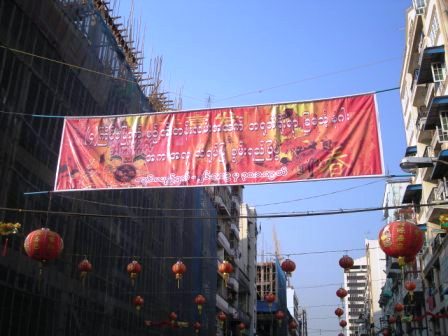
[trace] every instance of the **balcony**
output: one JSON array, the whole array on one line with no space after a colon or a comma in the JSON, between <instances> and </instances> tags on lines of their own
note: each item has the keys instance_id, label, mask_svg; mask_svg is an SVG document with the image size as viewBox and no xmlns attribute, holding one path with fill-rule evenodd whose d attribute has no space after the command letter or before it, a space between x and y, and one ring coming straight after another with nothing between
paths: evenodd
<instances>
[{"instance_id":1,"label":"balcony","mask_svg":"<svg viewBox=\"0 0 448 336\"><path fill-rule=\"evenodd\" d=\"M427 89L426 85L417 85L417 84L419 69L417 69L419 68L415 69L413 73L413 77L411 85L411 89L412 105L416 107L420 107L420 106L424 105L427 91Z\"/></svg>"},{"instance_id":2,"label":"balcony","mask_svg":"<svg viewBox=\"0 0 448 336\"><path fill-rule=\"evenodd\" d=\"M433 79L431 65L433 63L444 63L445 59L445 52L444 45L439 46L429 47L424 49L423 53L421 54L420 63L419 61L420 66L420 70L418 75L417 84L425 84L430 83L434 81Z\"/></svg>"},{"instance_id":3,"label":"balcony","mask_svg":"<svg viewBox=\"0 0 448 336\"><path fill-rule=\"evenodd\" d=\"M221 309L224 313L228 314L229 310L229 306L227 302L220 294L216 294L216 306L220 311Z\"/></svg>"},{"instance_id":4,"label":"balcony","mask_svg":"<svg viewBox=\"0 0 448 336\"><path fill-rule=\"evenodd\" d=\"M448 176L448 150L441 150L435 162L434 168L432 172L431 179L432 180L442 179L443 178ZM448 139L448 132L444 132L444 136Z\"/></svg>"},{"instance_id":5,"label":"balcony","mask_svg":"<svg viewBox=\"0 0 448 336\"><path fill-rule=\"evenodd\" d=\"M231 256L234 256L234 252L231 248L231 247L230 243L228 239L224 234L223 232L218 232L218 243L221 247L225 249L227 253Z\"/></svg>"},{"instance_id":6,"label":"balcony","mask_svg":"<svg viewBox=\"0 0 448 336\"><path fill-rule=\"evenodd\" d=\"M401 271L396 258L388 258L388 259L386 263L386 272L387 278L392 279L397 278L401 276ZM390 286L391 286L391 282L389 281Z\"/></svg>"},{"instance_id":7,"label":"balcony","mask_svg":"<svg viewBox=\"0 0 448 336\"><path fill-rule=\"evenodd\" d=\"M228 280L228 284L233 291L238 292L239 292L239 284L237 280L234 278L236 277L230 276Z\"/></svg>"},{"instance_id":8,"label":"balcony","mask_svg":"<svg viewBox=\"0 0 448 336\"><path fill-rule=\"evenodd\" d=\"M214 198L214 202L216 205L220 213L229 217L231 216L230 207L225 202L222 196L223 195L215 195Z\"/></svg>"},{"instance_id":9,"label":"balcony","mask_svg":"<svg viewBox=\"0 0 448 336\"><path fill-rule=\"evenodd\" d=\"M239 228L235 225L237 224L231 223L230 228L231 231L238 240L239 240L239 233L240 235Z\"/></svg>"},{"instance_id":10,"label":"balcony","mask_svg":"<svg viewBox=\"0 0 448 336\"><path fill-rule=\"evenodd\" d=\"M422 265L424 273L426 273L431 270L431 269L435 264L439 263L439 258L443 249L447 249L447 245L445 241L446 232L438 232L433 239L429 241L425 249L424 249L422 257L423 261L423 265ZM444 252L444 259L446 256Z\"/></svg>"},{"instance_id":11,"label":"balcony","mask_svg":"<svg viewBox=\"0 0 448 336\"><path fill-rule=\"evenodd\" d=\"M427 121L427 110L423 108L419 108L418 116L416 122L416 137L418 142L421 143L426 144L430 144L434 134L434 130L425 130L425 125Z\"/></svg>"},{"instance_id":12,"label":"balcony","mask_svg":"<svg viewBox=\"0 0 448 336\"><path fill-rule=\"evenodd\" d=\"M440 126L440 111L448 109L448 96L436 96L432 98L428 111L427 115L427 119L424 128L426 130L432 130L436 129L437 126Z\"/></svg>"},{"instance_id":13,"label":"balcony","mask_svg":"<svg viewBox=\"0 0 448 336\"><path fill-rule=\"evenodd\" d=\"M422 192L422 185L420 184L409 184L406 188L404 195L403 194L402 204L420 204L421 200Z\"/></svg>"},{"instance_id":14,"label":"balcony","mask_svg":"<svg viewBox=\"0 0 448 336\"><path fill-rule=\"evenodd\" d=\"M439 249L442 245L446 235L446 233L438 233L434 238L431 243L431 247L432 251L433 254L437 254L439 251Z\"/></svg>"}]
</instances>

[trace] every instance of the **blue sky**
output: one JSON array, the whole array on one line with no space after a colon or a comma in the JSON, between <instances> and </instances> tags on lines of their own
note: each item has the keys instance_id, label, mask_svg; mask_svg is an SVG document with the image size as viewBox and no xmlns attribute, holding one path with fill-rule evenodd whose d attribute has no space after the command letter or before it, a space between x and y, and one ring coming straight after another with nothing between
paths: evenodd
<instances>
[{"instance_id":1,"label":"blue sky","mask_svg":"<svg viewBox=\"0 0 448 336\"><path fill-rule=\"evenodd\" d=\"M172 0L166 1L134 0L135 14L146 28L145 41L145 53L147 58L163 56L162 78L164 90L175 94L182 89L183 109L206 108L208 96L212 107L259 104L341 96L398 87L404 49L406 9L412 4L410 0L387 0L365 1L354 0L334 1L262 0L226 1ZM295 218L291 219L260 220L262 231L259 241L260 251L273 252L272 231L275 226L283 254L293 254L312 251L338 250L363 248L364 238L375 239L383 224L381 211L346 215ZM258 206L258 212L298 212L329 209L375 207L381 205L385 183L383 179L354 179L272 185L249 186L245 188L245 201L253 205L286 201L329 193L349 188L354 190L335 193L328 196L268 206ZM334 314L338 301L335 292L338 286L315 288L302 288L308 286L341 283L344 277L337 263L343 253L329 253L290 257L298 264L291 283L298 289L300 304L304 306L329 305L335 306L308 308L309 335L336 335L339 331L337 319ZM403 174L398 165L406 147L401 109L399 91L395 90L377 95L380 117L385 166L389 174ZM121 0L120 15L128 16L130 1ZM353 257L361 257L362 251L349 252Z\"/></svg>"}]
</instances>

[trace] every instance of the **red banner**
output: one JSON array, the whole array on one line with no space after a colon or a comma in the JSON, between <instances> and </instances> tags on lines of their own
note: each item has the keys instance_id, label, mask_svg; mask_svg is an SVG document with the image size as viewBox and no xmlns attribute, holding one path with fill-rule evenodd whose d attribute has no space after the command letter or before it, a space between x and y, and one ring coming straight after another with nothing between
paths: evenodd
<instances>
[{"instance_id":1,"label":"red banner","mask_svg":"<svg viewBox=\"0 0 448 336\"><path fill-rule=\"evenodd\" d=\"M383 168L375 98L372 94L345 97L314 101L244 107L235 107L170 113L78 118L67 118L64 125L55 190L59 191L74 190L223 185L234 185L298 181L303 180L370 176L383 174Z\"/></svg>"}]
</instances>

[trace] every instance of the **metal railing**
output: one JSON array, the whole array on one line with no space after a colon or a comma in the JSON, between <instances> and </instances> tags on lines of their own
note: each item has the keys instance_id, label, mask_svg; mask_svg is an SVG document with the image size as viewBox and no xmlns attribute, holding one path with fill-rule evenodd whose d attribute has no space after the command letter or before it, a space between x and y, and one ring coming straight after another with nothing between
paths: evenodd
<instances>
[{"instance_id":1,"label":"metal railing","mask_svg":"<svg viewBox=\"0 0 448 336\"><path fill-rule=\"evenodd\" d=\"M438 249L443 243L444 238L445 240L446 233L438 233L434 238L431 243L432 253L435 254L435 253Z\"/></svg>"}]
</instances>

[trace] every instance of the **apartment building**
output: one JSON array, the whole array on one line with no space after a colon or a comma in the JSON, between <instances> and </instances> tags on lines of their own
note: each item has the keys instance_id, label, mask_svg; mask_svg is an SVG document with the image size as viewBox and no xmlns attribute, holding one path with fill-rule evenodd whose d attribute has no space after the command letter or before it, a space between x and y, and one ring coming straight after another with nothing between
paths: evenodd
<instances>
[{"instance_id":1,"label":"apartment building","mask_svg":"<svg viewBox=\"0 0 448 336\"><path fill-rule=\"evenodd\" d=\"M401 166L403 170L414 174L410 185L408 185L403 196L402 203L412 205L416 212L414 220L425 232L426 242L416 262L406 266L403 271L404 277L403 281L412 280L417 283L417 292L421 293L421 297L411 298L409 293L403 292L402 299L405 306L405 313L398 318L399 322L394 328L410 335L448 335L448 325L446 319L440 316L447 310L448 266L447 252L448 246L445 228L445 216L448 212L447 202L448 198L446 178L448 174L448 95L446 75L446 52L448 33L447 1L438 0L414 0L406 15L406 43L400 85L402 109L406 134L407 147ZM402 291L402 287L397 280L391 281L389 287L396 293Z\"/></svg>"},{"instance_id":2,"label":"apartment building","mask_svg":"<svg viewBox=\"0 0 448 336\"><path fill-rule=\"evenodd\" d=\"M367 283L367 266L366 257L363 257L354 259L354 264L348 271L344 272L344 287L348 293L344 300L344 310L346 314L346 318L347 324L346 328L347 332L347 336L352 336L364 334L365 321L363 315L365 312L365 303Z\"/></svg>"},{"instance_id":3,"label":"apartment building","mask_svg":"<svg viewBox=\"0 0 448 336\"><path fill-rule=\"evenodd\" d=\"M287 308L287 287L286 276L280 266L279 260L276 258L275 260L271 261L257 263L257 273L256 277L257 295L257 335L286 335L288 323L292 318ZM285 319L279 324L274 317L275 312L279 310L283 311L285 315ZM265 301L265 296L271 293L275 295L275 300L271 303Z\"/></svg>"},{"instance_id":4,"label":"apartment building","mask_svg":"<svg viewBox=\"0 0 448 336\"><path fill-rule=\"evenodd\" d=\"M365 239L366 257L366 263L367 267L366 280L365 303L365 310L362 316L365 325L364 329L365 335L374 332L375 328L379 328L381 324L380 320L382 316L382 310L379 303L382 289L386 281L386 257L383 251L380 249L378 240L371 240Z\"/></svg>"}]
</instances>

